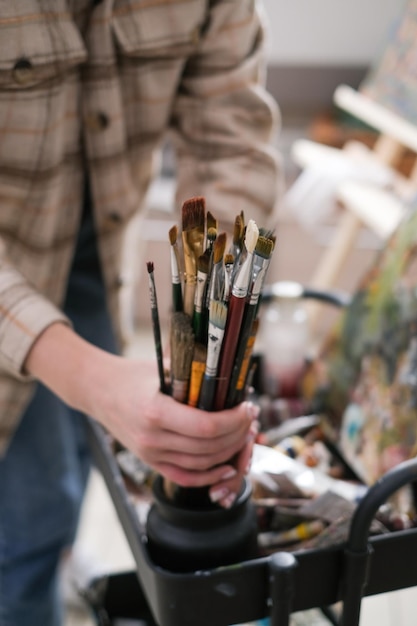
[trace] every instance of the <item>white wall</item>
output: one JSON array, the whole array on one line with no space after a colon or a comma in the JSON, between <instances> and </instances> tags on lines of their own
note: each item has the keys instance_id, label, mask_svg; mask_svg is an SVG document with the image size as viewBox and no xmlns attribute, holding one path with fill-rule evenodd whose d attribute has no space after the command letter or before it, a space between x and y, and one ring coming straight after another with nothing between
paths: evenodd
<instances>
[{"instance_id":1,"label":"white wall","mask_svg":"<svg viewBox=\"0 0 417 626\"><path fill-rule=\"evenodd\" d=\"M269 58L275 63L287 65L368 65L380 52L388 26L405 4L407 0L263 0L269 23Z\"/></svg>"}]
</instances>

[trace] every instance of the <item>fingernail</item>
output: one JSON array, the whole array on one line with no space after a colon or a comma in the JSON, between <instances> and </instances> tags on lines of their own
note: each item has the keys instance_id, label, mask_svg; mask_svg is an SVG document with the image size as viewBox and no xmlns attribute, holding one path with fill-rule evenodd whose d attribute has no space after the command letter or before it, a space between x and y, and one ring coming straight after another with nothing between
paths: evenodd
<instances>
[{"instance_id":1,"label":"fingernail","mask_svg":"<svg viewBox=\"0 0 417 626\"><path fill-rule=\"evenodd\" d=\"M225 480L230 479L236 476L237 472L237 470L233 468L230 468L222 475L221 480Z\"/></svg>"},{"instance_id":2,"label":"fingernail","mask_svg":"<svg viewBox=\"0 0 417 626\"><path fill-rule=\"evenodd\" d=\"M256 420L258 418L260 411L260 406L256 405L251 402L247 402L246 405L246 410L248 415L252 420Z\"/></svg>"},{"instance_id":3,"label":"fingernail","mask_svg":"<svg viewBox=\"0 0 417 626\"><path fill-rule=\"evenodd\" d=\"M230 493L228 496L221 500L221 504L223 508L229 509L232 506L236 499L236 493Z\"/></svg>"},{"instance_id":4,"label":"fingernail","mask_svg":"<svg viewBox=\"0 0 417 626\"><path fill-rule=\"evenodd\" d=\"M249 474L251 467L252 461L252 457L248 462L245 469L245 475Z\"/></svg>"},{"instance_id":5,"label":"fingernail","mask_svg":"<svg viewBox=\"0 0 417 626\"><path fill-rule=\"evenodd\" d=\"M215 489L209 492L209 496L211 501L214 503L227 497L230 493L228 488L224 487L216 489Z\"/></svg>"},{"instance_id":6,"label":"fingernail","mask_svg":"<svg viewBox=\"0 0 417 626\"><path fill-rule=\"evenodd\" d=\"M253 421L250 426L246 440L247 442L254 441L259 431L260 426L258 421Z\"/></svg>"}]
</instances>

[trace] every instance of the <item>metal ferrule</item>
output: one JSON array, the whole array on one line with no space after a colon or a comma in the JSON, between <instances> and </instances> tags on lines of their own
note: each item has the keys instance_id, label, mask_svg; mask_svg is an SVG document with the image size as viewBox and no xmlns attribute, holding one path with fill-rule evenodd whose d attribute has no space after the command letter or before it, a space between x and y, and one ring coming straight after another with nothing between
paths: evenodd
<instances>
[{"instance_id":1,"label":"metal ferrule","mask_svg":"<svg viewBox=\"0 0 417 626\"><path fill-rule=\"evenodd\" d=\"M233 296L238 298L242 298L246 297L251 277L253 261L253 253L248 253L248 254L238 272L236 276L232 291Z\"/></svg>"}]
</instances>

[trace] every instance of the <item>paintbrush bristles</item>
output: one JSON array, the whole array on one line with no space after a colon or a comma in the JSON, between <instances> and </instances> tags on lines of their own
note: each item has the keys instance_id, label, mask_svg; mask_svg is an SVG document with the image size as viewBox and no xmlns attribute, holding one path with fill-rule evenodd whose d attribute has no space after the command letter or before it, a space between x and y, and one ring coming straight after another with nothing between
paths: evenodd
<instances>
[{"instance_id":1,"label":"paintbrush bristles","mask_svg":"<svg viewBox=\"0 0 417 626\"><path fill-rule=\"evenodd\" d=\"M178 233L178 229L177 225L173 225L169 230L169 235L170 245L173 246L177 241Z\"/></svg>"},{"instance_id":2,"label":"paintbrush bristles","mask_svg":"<svg viewBox=\"0 0 417 626\"><path fill-rule=\"evenodd\" d=\"M241 246L243 237L244 227L244 226L241 215L237 215L235 219L233 233L233 245L239 247Z\"/></svg>"},{"instance_id":3,"label":"paintbrush bristles","mask_svg":"<svg viewBox=\"0 0 417 626\"><path fill-rule=\"evenodd\" d=\"M274 246L273 240L267 237L260 235L256 243L255 249L255 253L265 259L269 259L272 253Z\"/></svg>"},{"instance_id":4,"label":"paintbrush bristles","mask_svg":"<svg viewBox=\"0 0 417 626\"><path fill-rule=\"evenodd\" d=\"M226 245L227 237L226 233L222 231L217 237L214 243L213 250L213 262L216 266L216 264L221 262L223 258Z\"/></svg>"},{"instance_id":5,"label":"paintbrush bristles","mask_svg":"<svg viewBox=\"0 0 417 626\"><path fill-rule=\"evenodd\" d=\"M209 246L212 246L216 239L217 235L217 229L213 227L210 227L207 231L207 242Z\"/></svg>"},{"instance_id":6,"label":"paintbrush bristles","mask_svg":"<svg viewBox=\"0 0 417 626\"><path fill-rule=\"evenodd\" d=\"M171 373L173 379L183 380L187 380L189 377L194 347L194 335L191 323L190 317L186 314L182 312L174 312L171 317Z\"/></svg>"},{"instance_id":7,"label":"paintbrush bristles","mask_svg":"<svg viewBox=\"0 0 417 626\"><path fill-rule=\"evenodd\" d=\"M224 302L216 300L212 300L210 303L209 314L209 319L210 323L224 330L226 324L227 314L227 306Z\"/></svg>"},{"instance_id":8,"label":"paintbrush bristles","mask_svg":"<svg viewBox=\"0 0 417 626\"><path fill-rule=\"evenodd\" d=\"M250 219L247 226L245 236L245 246L248 253L251 254L254 252L259 235L259 230L257 225L254 220Z\"/></svg>"},{"instance_id":9,"label":"paintbrush bristles","mask_svg":"<svg viewBox=\"0 0 417 626\"><path fill-rule=\"evenodd\" d=\"M217 232L218 227L218 223L217 220L210 211L207 211L206 222L207 234L211 228L215 229Z\"/></svg>"},{"instance_id":10,"label":"paintbrush bristles","mask_svg":"<svg viewBox=\"0 0 417 626\"><path fill-rule=\"evenodd\" d=\"M195 287L197 278L197 260L203 252L204 245L205 215L205 199L202 197L195 197L184 202L182 208L182 224L183 228L182 235L185 273L184 274L184 311L191 316L193 316Z\"/></svg>"},{"instance_id":11,"label":"paintbrush bristles","mask_svg":"<svg viewBox=\"0 0 417 626\"><path fill-rule=\"evenodd\" d=\"M180 312L174 312L171 317L170 347L171 367L172 394L177 401L187 403L189 382L191 374L191 368L194 351L194 335L190 318L186 313Z\"/></svg>"},{"instance_id":12,"label":"paintbrush bristles","mask_svg":"<svg viewBox=\"0 0 417 626\"><path fill-rule=\"evenodd\" d=\"M210 251L206 249L204 253L198 257L197 265L198 271L207 274L209 270L210 256Z\"/></svg>"},{"instance_id":13,"label":"paintbrush bristles","mask_svg":"<svg viewBox=\"0 0 417 626\"><path fill-rule=\"evenodd\" d=\"M182 225L183 231L187 231L196 228L204 231L205 221L205 197L194 197L184 201L182 208Z\"/></svg>"}]
</instances>

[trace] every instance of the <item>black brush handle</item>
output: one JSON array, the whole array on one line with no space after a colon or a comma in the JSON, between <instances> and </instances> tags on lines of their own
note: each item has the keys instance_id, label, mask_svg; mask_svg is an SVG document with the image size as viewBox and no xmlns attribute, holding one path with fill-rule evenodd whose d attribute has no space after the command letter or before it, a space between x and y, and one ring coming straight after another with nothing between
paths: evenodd
<instances>
[{"instance_id":1,"label":"black brush handle","mask_svg":"<svg viewBox=\"0 0 417 626\"><path fill-rule=\"evenodd\" d=\"M179 312L183 311L183 303L182 288L181 283L177 283L173 282L172 285L172 290L173 308L174 312Z\"/></svg>"},{"instance_id":2,"label":"black brush handle","mask_svg":"<svg viewBox=\"0 0 417 626\"><path fill-rule=\"evenodd\" d=\"M225 407L230 408L236 405L237 392L236 387L246 351L248 341L251 333L253 321L255 320L257 305L255 304L247 304L244 313L235 360L230 380L228 392Z\"/></svg>"},{"instance_id":3,"label":"black brush handle","mask_svg":"<svg viewBox=\"0 0 417 626\"><path fill-rule=\"evenodd\" d=\"M215 389L216 389L216 378L213 376L207 376L205 375L203 379L198 405L198 408L208 411L210 411L213 409Z\"/></svg>"}]
</instances>

